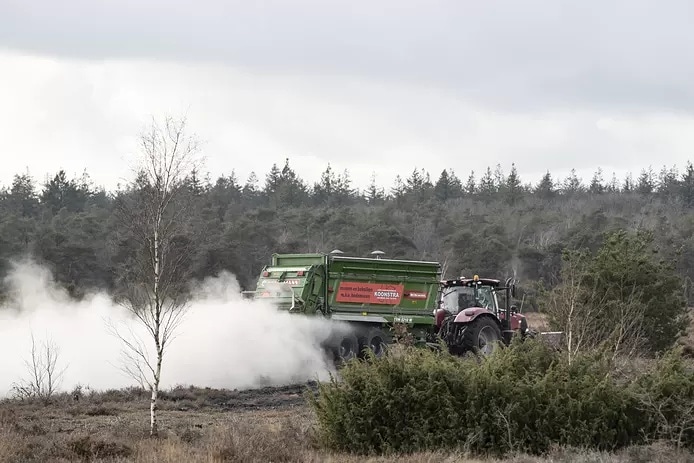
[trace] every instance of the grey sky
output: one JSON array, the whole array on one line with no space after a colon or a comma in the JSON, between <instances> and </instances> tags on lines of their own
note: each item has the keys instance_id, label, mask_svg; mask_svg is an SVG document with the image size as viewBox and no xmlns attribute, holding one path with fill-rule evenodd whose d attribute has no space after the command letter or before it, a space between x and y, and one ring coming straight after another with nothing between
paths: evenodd
<instances>
[{"instance_id":1,"label":"grey sky","mask_svg":"<svg viewBox=\"0 0 694 463\"><path fill-rule=\"evenodd\" d=\"M25 164L39 178L54 165L43 161L49 150L63 157L73 152L81 162L61 164L79 172L85 167L100 183L109 182L128 154L138 128L148 115L189 108L191 127L209 142L206 152L213 176L235 168L243 178L253 168L261 177L273 162L282 163L286 155L305 178L313 180L328 162L349 170L365 184L371 171L409 173L415 166L427 168L435 177L444 167L453 167L462 176L500 162L507 170L513 160L530 181L548 168L560 174L575 166L585 177L600 165L607 171L639 170L651 164L684 164L694 148L694 63L689 58L694 50L694 3L686 1L497 1L275 1L65 1L59 2L6 0L0 7L0 85L0 96L12 105L0 105L0 135L9 141L4 148L14 169ZM11 175L3 169L2 183Z\"/></svg>"}]
</instances>

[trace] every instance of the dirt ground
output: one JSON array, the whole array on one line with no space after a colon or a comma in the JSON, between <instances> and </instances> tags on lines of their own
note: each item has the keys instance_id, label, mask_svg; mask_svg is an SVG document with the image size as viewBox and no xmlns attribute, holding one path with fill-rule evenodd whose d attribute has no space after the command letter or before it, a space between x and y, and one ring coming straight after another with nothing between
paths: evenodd
<instances>
[{"instance_id":1,"label":"dirt ground","mask_svg":"<svg viewBox=\"0 0 694 463\"><path fill-rule=\"evenodd\" d=\"M535 330L540 331L544 331L548 330L548 328L545 314L537 312L527 312L522 314L525 315L529 327Z\"/></svg>"},{"instance_id":2,"label":"dirt ground","mask_svg":"<svg viewBox=\"0 0 694 463\"><path fill-rule=\"evenodd\" d=\"M462 453L423 453L412 455L371 458L327 452L317 446L313 433L314 418L305 401L304 392L316 388L314 382L300 385L244 391L236 391L195 388L177 389L163 393L160 409L160 438L148 438L149 414L148 394L144 391L130 390L87 393L74 397L66 393L49 404L30 401L0 401L0 462L57 462L80 461L105 462L316 462L440 462L495 461L470 458ZM613 455L581 451L559 450L544 458L517 455L504 461L521 463L562 461L591 462L664 461L671 462L694 461L694 456L662 446L635 448Z\"/></svg>"}]
</instances>

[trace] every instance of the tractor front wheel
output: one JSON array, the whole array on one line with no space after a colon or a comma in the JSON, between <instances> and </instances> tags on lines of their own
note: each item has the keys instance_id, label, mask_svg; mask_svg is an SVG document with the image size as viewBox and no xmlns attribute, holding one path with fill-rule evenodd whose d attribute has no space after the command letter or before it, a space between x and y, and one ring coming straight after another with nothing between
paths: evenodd
<instances>
[{"instance_id":1,"label":"tractor front wheel","mask_svg":"<svg viewBox=\"0 0 694 463\"><path fill-rule=\"evenodd\" d=\"M494 352L498 345L502 340L501 330L496 322L488 316L482 316L471 322L465 329L463 343L466 350L471 350L475 353L480 353L484 355L488 355Z\"/></svg>"}]
</instances>

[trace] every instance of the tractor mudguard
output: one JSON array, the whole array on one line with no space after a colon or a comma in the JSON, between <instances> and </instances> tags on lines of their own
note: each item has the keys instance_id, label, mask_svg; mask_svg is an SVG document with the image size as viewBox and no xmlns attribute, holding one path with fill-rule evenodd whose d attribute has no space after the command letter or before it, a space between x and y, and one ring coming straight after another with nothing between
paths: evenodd
<instances>
[{"instance_id":1,"label":"tractor mudguard","mask_svg":"<svg viewBox=\"0 0 694 463\"><path fill-rule=\"evenodd\" d=\"M526 318L523 314L516 313L512 313L511 318L511 329L515 331L515 330L519 330L524 333L528 326ZM502 322L506 317L505 311L503 311L499 314L499 318Z\"/></svg>"},{"instance_id":2,"label":"tractor mudguard","mask_svg":"<svg viewBox=\"0 0 694 463\"><path fill-rule=\"evenodd\" d=\"M492 314L489 310L479 307L473 307L471 308L467 308L459 312L454 319L454 323L467 323L472 321L482 314Z\"/></svg>"}]
</instances>

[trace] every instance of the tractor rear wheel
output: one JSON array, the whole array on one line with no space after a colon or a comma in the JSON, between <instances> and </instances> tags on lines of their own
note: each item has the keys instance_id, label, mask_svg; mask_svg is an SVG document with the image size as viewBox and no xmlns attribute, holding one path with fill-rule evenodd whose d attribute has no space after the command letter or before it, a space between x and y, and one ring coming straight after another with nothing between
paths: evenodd
<instances>
[{"instance_id":1,"label":"tractor rear wheel","mask_svg":"<svg viewBox=\"0 0 694 463\"><path fill-rule=\"evenodd\" d=\"M484 355L488 355L494 352L498 345L502 340L501 330L495 320L487 316L483 316L476 319L466 327L463 337L463 343L466 350L471 350L475 353L480 353Z\"/></svg>"}]
</instances>

